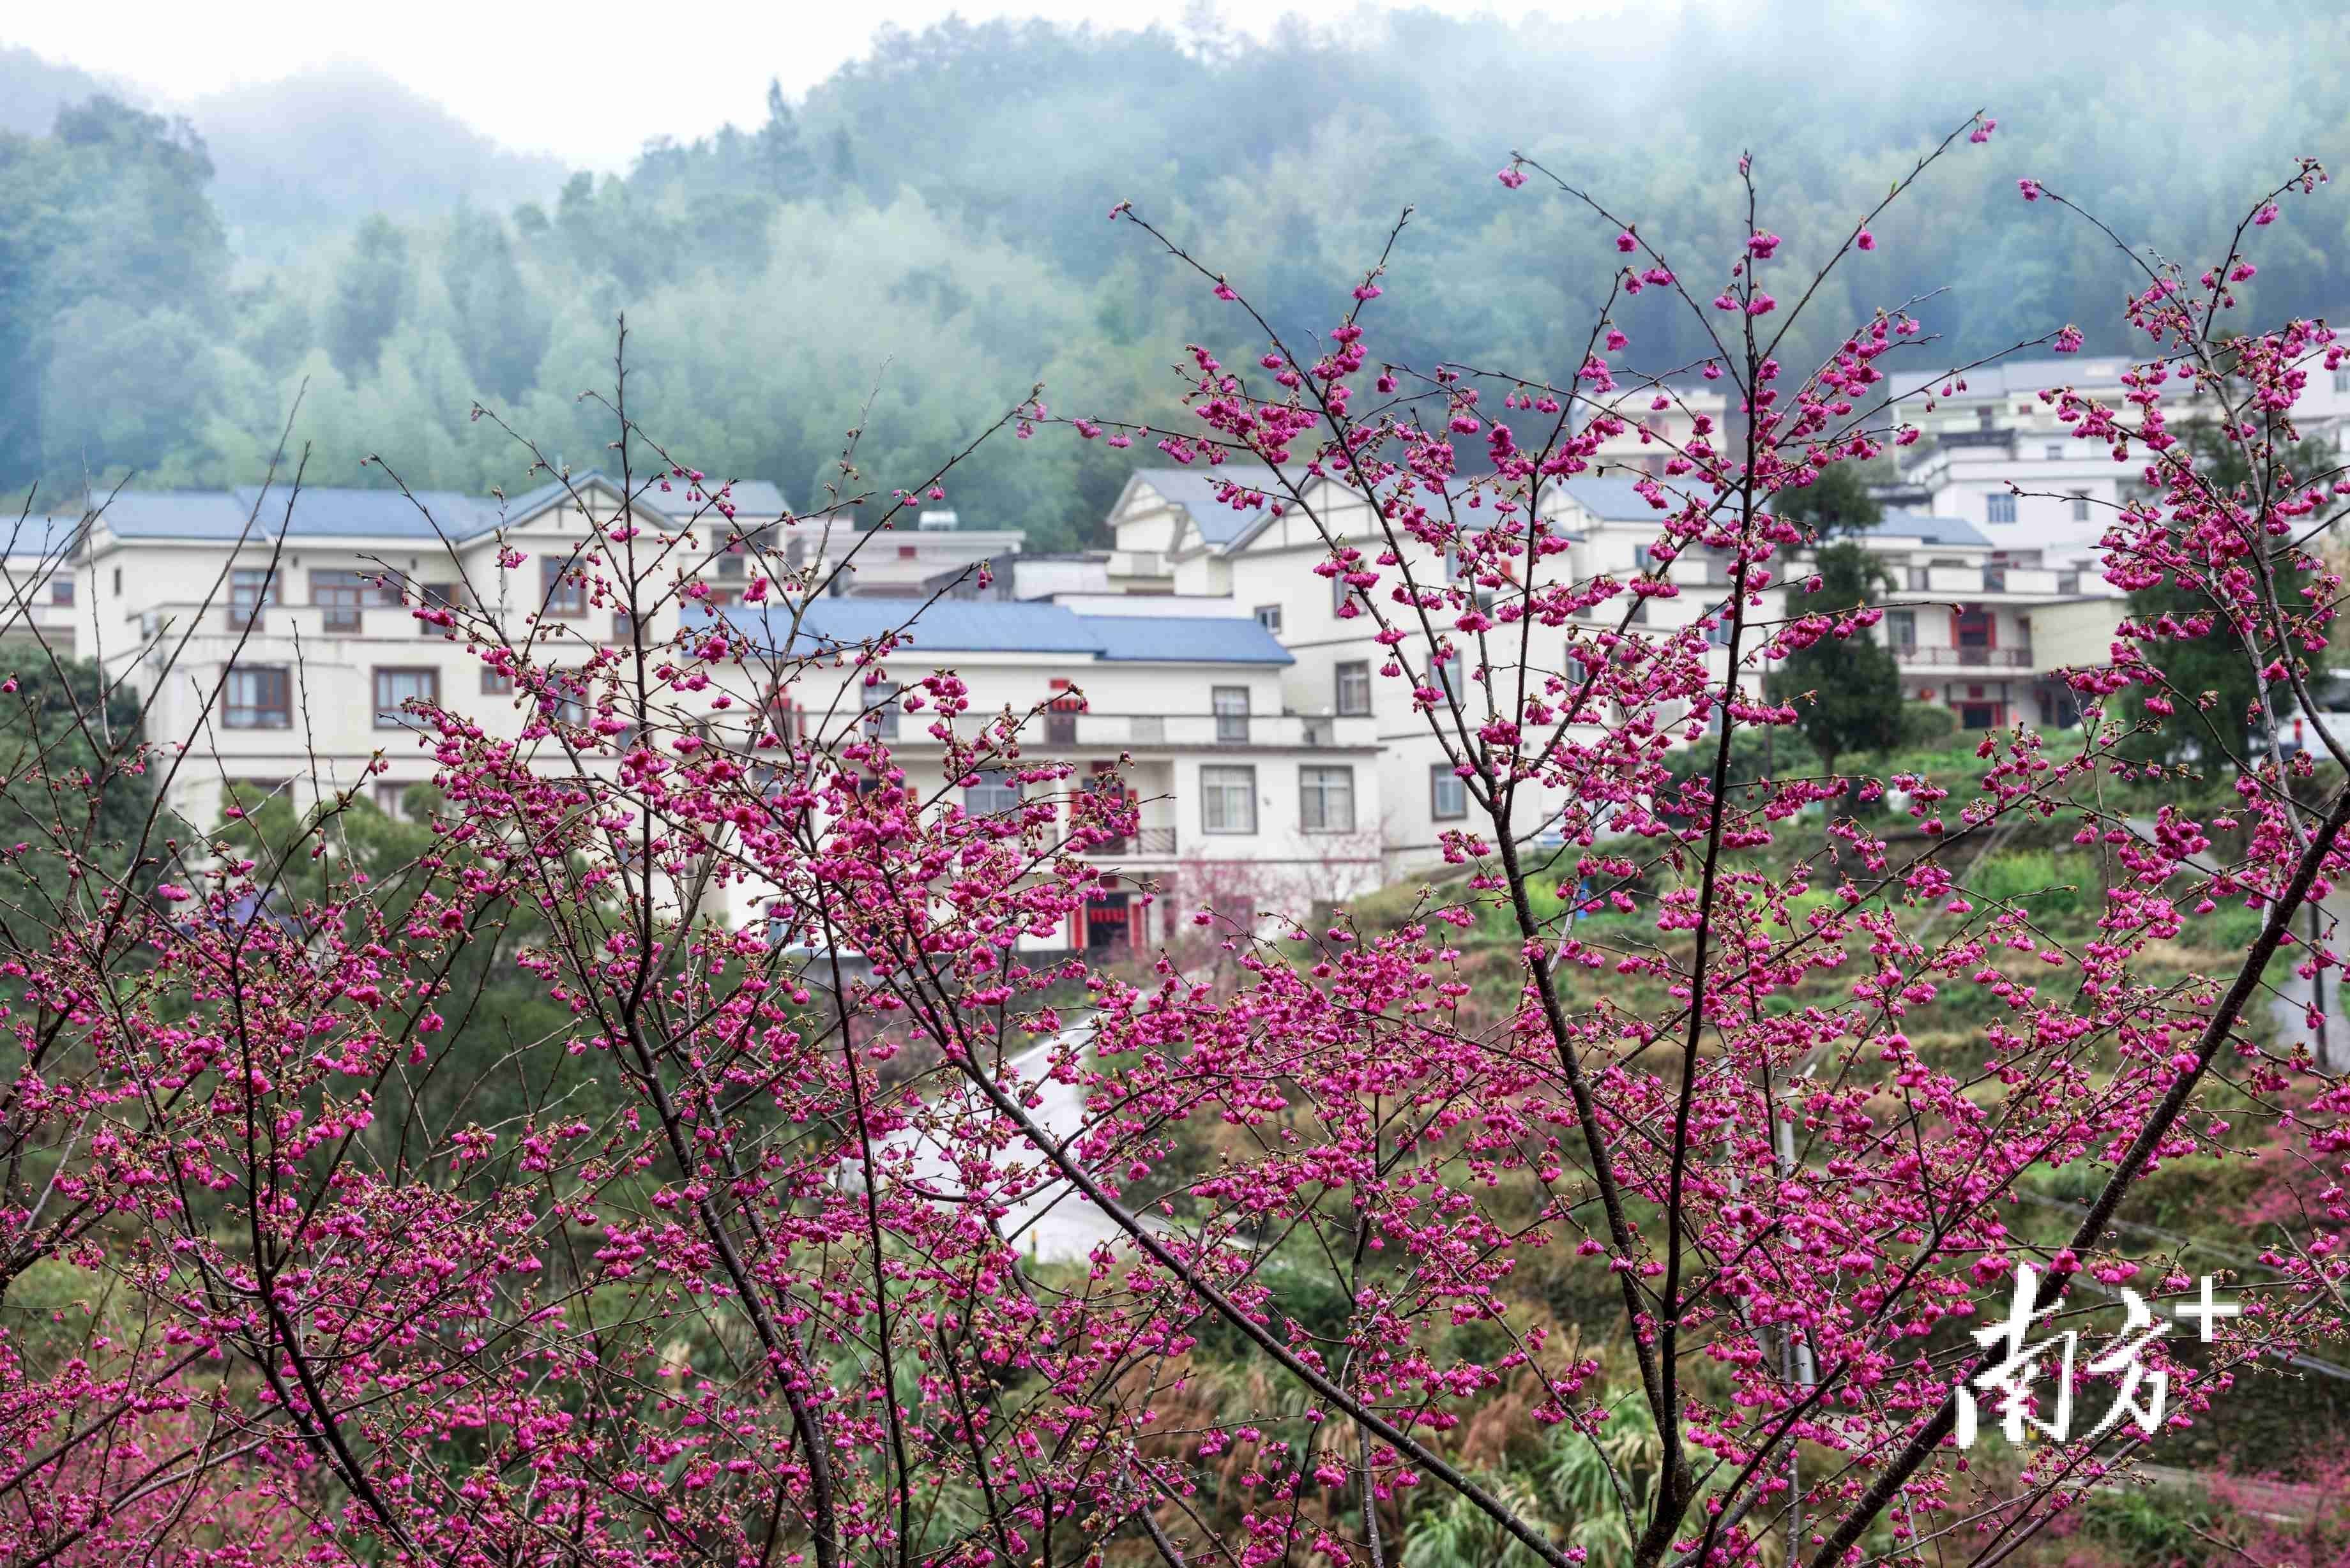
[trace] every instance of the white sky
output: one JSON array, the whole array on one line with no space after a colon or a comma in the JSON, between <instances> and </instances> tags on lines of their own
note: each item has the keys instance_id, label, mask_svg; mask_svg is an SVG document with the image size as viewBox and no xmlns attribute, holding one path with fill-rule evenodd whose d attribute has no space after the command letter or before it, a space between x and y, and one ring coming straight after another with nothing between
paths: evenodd
<instances>
[{"instance_id":1,"label":"white sky","mask_svg":"<svg viewBox=\"0 0 2350 1568\"><path fill-rule=\"evenodd\" d=\"M95 4L22 4L0 26L0 41L137 85L163 103L179 104L234 85L266 81L336 60L366 60L513 149L555 153L576 165L621 169L647 138L664 133L687 140L728 120L749 126L763 120L765 83L775 76L795 99L843 62L861 55L885 22L916 30L956 12L973 21L1010 15L1117 27L1181 24L1187 0L1130 0L1113 9L1073 0L887 0L879 6L792 0L576 0L560 5L495 0L416 0L392 7L294 0L103 0ZM1227 26L1262 36L1284 12L1325 24L1352 12L1356 0L1243 1L1221 6ZM1412 0L1416 5L1456 15L1583 10L1574 0ZM598 78L617 71L623 80L599 88Z\"/></svg>"}]
</instances>

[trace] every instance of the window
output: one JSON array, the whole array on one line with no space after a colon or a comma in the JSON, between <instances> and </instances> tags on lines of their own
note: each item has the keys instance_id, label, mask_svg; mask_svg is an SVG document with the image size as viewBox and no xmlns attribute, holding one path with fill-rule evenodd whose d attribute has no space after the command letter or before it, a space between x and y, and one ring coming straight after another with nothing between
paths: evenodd
<instances>
[{"instance_id":1,"label":"window","mask_svg":"<svg viewBox=\"0 0 2350 1568\"><path fill-rule=\"evenodd\" d=\"M1246 687L1214 687L1211 693L1212 709L1215 718L1215 740L1219 744L1246 743L1250 737L1250 693Z\"/></svg>"},{"instance_id":2,"label":"window","mask_svg":"<svg viewBox=\"0 0 2350 1568\"><path fill-rule=\"evenodd\" d=\"M655 638L652 628L653 616L649 614L639 618L627 609L614 611L613 641L618 644L633 645L639 639L639 633L648 643Z\"/></svg>"},{"instance_id":3,"label":"window","mask_svg":"<svg viewBox=\"0 0 2350 1568\"><path fill-rule=\"evenodd\" d=\"M1355 828L1354 771L1350 766L1310 765L1300 769L1301 801L1299 820L1304 830L1310 833L1351 833Z\"/></svg>"},{"instance_id":4,"label":"window","mask_svg":"<svg viewBox=\"0 0 2350 1568\"><path fill-rule=\"evenodd\" d=\"M584 614L587 607L587 586L577 567L569 556L542 556L542 614L573 618Z\"/></svg>"},{"instance_id":5,"label":"window","mask_svg":"<svg viewBox=\"0 0 2350 1568\"><path fill-rule=\"evenodd\" d=\"M1333 575L1330 580L1332 587L1332 611L1335 616L1342 615L1347 605L1350 590L1345 579L1347 574L1343 571Z\"/></svg>"},{"instance_id":6,"label":"window","mask_svg":"<svg viewBox=\"0 0 2350 1568\"><path fill-rule=\"evenodd\" d=\"M290 671L285 667L232 668L227 676L224 691L224 723L229 729L280 729L290 727Z\"/></svg>"},{"instance_id":7,"label":"window","mask_svg":"<svg viewBox=\"0 0 2350 1568\"><path fill-rule=\"evenodd\" d=\"M121 569L118 566L112 570L112 593L119 597L122 592L122 577Z\"/></svg>"},{"instance_id":8,"label":"window","mask_svg":"<svg viewBox=\"0 0 2350 1568\"><path fill-rule=\"evenodd\" d=\"M435 583L421 585L418 591L420 604L426 607L453 612L463 605L463 586L456 583ZM432 636L440 634L443 629L432 621L421 618L416 622L420 635Z\"/></svg>"},{"instance_id":9,"label":"window","mask_svg":"<svg viewBox=\"0 0 2350 1568\"><path fill-rule=\"evenodd\" d=\"M1433 663L1432 669L1440 686L1457 700L1465 694L1461 654L1456 650L1446 654Z\"/></svg>"},{"instance_id":10,"label":"window","mask_svg":"<svg viewBox=\"0 0 2350 1568\"><path fill-rule=\"evenodd\" d=\"M879 739L896 739L899 733L898 686L891 682L868 683L861 688L860 703L864 723L869 734Z\"/></svg>"},{"instance_id":11,"label":"window","mask_svg":"<svg viewBox=\"0 0 2350 1568\"><path fill-rule=\"evenodd\" d=\"M1254 766L1204 766L1200 770L1202 832L1211 835L1252 835L1257 831L1255 772Z\"/></svg>"},{"instance_id":12,"label":"window","mask_svg":"<svg viewBox=\"0 0 2350 1568\"><path fill-rule=\"evenodd\" d=\"M1991 524L2016 523L2016 501L2012 493L1989 494L1986 498L1986 521Z\"/></svg>"},{"instance_id":13,"label":"window","mask_svg":"<svg viewBox=\"0 0 2350 1568\"><path fill-rule=\"evenodd\" d=\"M963 787L963 807L969 816L993 815L1016 811L1022 800L1022 786L1016 773L1002 769L988 769L976 772Z\"/></svg>"},{"instance_id":14,"label":"window","mask_svg":"<svg viewBox=\"0 0 2350 1568\"><path fill-rule=\"evenodd\" d=\"M559 670L549 671L537 695L540 711L545 717L575 726L584 725L588 718L586 699L587 686L581 670Z\"/></svg>"},{"instance_id":15,"label":"window","mask_svg":"<svg viewBox=\"0 0 2350 1568\"><path fill-rule=\"evenodd\" d=\"M49 587L49 599L53 606L72 606L75 601L75 586L73 578L68 576L60 575L52 576Z\"/></svg>"},{"instance_id":16,"label":"window","mask_svg":"<svg viewBox=\"0 0 2350 1568\"><path fill-rule=\"evenodd\" d=\"M395 602L394 596L387 592L380 574L347 569L314 569L310 575L312 602L322 608L325 630L352 632L362 630L364 607Z\"/></svg>"},{"instance_id":17,"label":"window","mask_svg":"<svg viewBox=\"0 0 2350 1568\"><path fill-rule=\"evenodd\" d=\"M373 673L375 729L404 728L409 717L401 706L411 700L430 704L439 701L438 671L428 668L377 668Z\"/></svg>"},{"instance_id":18,"label":"window","mask_svg":"<svg viewBox=\"0 0 2350 1568\"><path fill-rule=\"evenodd\" d=\"M2090 494L2085 491L2073 491L2070 505L2072 521L2085 522L2090 518Z\"/></svg>"},{"instance_id":19,"label":"window","mask_svg":"<svg viewBox=\"0 0 2350 1568\"><path fill-rule=\"evenodd\" d=\"M1253 612L1256 622L1269 632L1278 636L1283 629L1283 607L1277 604L1256 607Z\"/></svg>"},{"instance_id":20,"label":"window","mask_svg":"<svg viewBox=\"0 0 2350 1568\"><path fill-rule=\"evenodd\" d=\"M1638 574L1647 575L1652 571L1654 565L1654 555L1652 546L1646 544L1637 544L1632 547L1636 570Z\"/></svg>"},{"instance_id":21,"label":"window","mask_svg":"<svg viewBox=\"0 0 2350 1568\"><path fill-rule=\"evenodd\" d=\"M232 628L241 628L254 626L258 619L261 609L276 602L276 586L269 567L232 568L230 576L229 612Z\"/></svg>"},{"instance_id":22,"label":"window","mask_svg":"<svg viewBox=\"0 0 2350 1568\"><path fill-rule=\"evenodd\" d=\"M2350 369L2336 369L2333 373L2333 389L2336 394L2350 393Z\"/></svg>"},{"instance_id":23,"label":"window","mask_svg":"<svg viewBox=\"0 0 2350 1568\"><path fill-rule=\"evenodd\" d=\"M515 691L513 674L484 664L480 672L480 689L482 695L510 696Z\"/></svg>"},{"instance_id":24,"label":"window","mask_svg":"<svg viewBox=\"0 0 2350 1568\"><path fill-rule=\"evenodd\" d=\"M1371 711L1370 668L1367 660L1338 663L1336 668L1336 710L1338 714L1352 716L1367 715Z\"/></svg>"},{"instance_id":25,"label":"window","mask_svg":"<svg viewBox=\"0 0 2350 1568\"><path fill-rule=\"evenodd\" d=\"M1465 783L1453 770L1452 764L1445 762L1430 765L1431 817L1440 821L1463 819L1467 814L1467 794Z\"/></svg>"},{"instance_id":26,"label":"window","mask_svg":"<svg viewBox=\"0 0 2350 1568\"><path fill-rule=\"evenodd\" d=\"M1913 610L1892 610L1887 612L1886 622L1888 644L1898 649L1914 649L1916 643L1916 616Z\"/></svg>"},{"instance_id":27,"label":"window","mask_svg":"<svg viewBox=\"0 0 2350 1568\"><path fill-rule=\"evenodd\" d=\"M739 552L741 545L735 545L719 557L716 564L718 576L723 578L739 578L745 576L746 562Z\"/></svg>"},{"instance_id":28,"label":"window","mask_svg":"<svg viewBox=\"0 0 2350 1568\"><path fill-rule=\"evenodd\" d=\"M405 818L404 799L410 785L406 784L380 782L374 787L374 800L378 808L385 815L395 819Z\"/></svg>"},{"instance_id":29,"label":"window","mask_svg":"<svg viewBox=\"0 0 2350 1568\"><path fill-rule=\"evenodd\" d=\"M2045 459L2051 461L2060 461L2063 455L2063 447L2061 442L2047 442L2044 447L2043 454Z\"/></svg>"},{"instance_id":30,"label":"window","mask_svg":"<svg viewBox=\"0 0 2350 1568\"><path fill-rule=\"evenodd\" d=\"M1989 406L1981 406L1977 409L1978 425L1979 430L1987 431L1994 430L1995 410Z\"/></svg>"}]
</instances>

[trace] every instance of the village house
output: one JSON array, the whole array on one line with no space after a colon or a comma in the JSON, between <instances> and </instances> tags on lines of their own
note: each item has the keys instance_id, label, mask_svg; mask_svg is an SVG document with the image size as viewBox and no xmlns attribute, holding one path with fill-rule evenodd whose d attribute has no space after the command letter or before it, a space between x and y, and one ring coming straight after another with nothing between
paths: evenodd
<instances>
[{"instance_id":1,"label":"village house","mask_svg":"<svg viewBox=\"0 0 2350 1568\"><path fill-rule=\"evenodd\" d=\"M1284 683L1297 658L1257 623L1243 618L1081 614L1057 604L837 597L810 600L793 612L781 607L689 607L689 625L725 623L794 673L784 691L731 692L737 711L783 712L785 725L832 736L857 726L888 742L892 762L920 792L992 814L1017 802L1022 785L1008 770L950 781L930 716L901 705L925 674L949 669L971 689L972 710L958 730L968 736L1005 710L1021 719L1020 759L1074 763L1079 788L1119 788L1136 805L1137 832L1088 856L1118 878L1073 920L1066 945L1101 953L1176 935L1176 921L1209 897L1222 909L1296 908L1367 892L1379 884L1379 749L1368 718L1300 714L1284 703ZM910 624L909 642L888 658L882 681L843 657Z\"/></svg>"}]
</instances>

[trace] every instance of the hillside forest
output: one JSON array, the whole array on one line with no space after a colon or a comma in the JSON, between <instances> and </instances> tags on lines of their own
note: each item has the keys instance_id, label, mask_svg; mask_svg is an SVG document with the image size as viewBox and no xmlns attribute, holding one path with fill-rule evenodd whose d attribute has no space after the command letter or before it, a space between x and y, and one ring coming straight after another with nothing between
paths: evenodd
<instances>
[{"instance_id":1,"label":"hillside forest","mask_svg":"<svg viewBox=\"0 0 2350 1568\"><path fill-rule=\"evenodd\" d=\"M1946 130L1980 107L2000 121L1994 142L1952 168L1936 202L1895 209L1866 265L1838 272L1818 323L1908 300L1930 330L1916 368L1968 362L2077 322L2093 349L2115 349L2128 262L2090 227L2016 198L2022 174L2089 203L2119 232L2199 254L2290 156L2341 152L2350 21L2254 1L2222 21L2180 13L2137 33L2126 9L1994 0L1966 36L1944 36L1924 14L1856 17L1829 59L1796 5L1505 26L1405 11L1248 38L1200 12L1180 30L1074 29L1035 21L889 30L798 102L773 93L764 122L647 146L626 173L598 175L503 150L400 87L357 68L199 100L185 117L154 112L120 88L15 50L0 60L0 489L39 510L75 510L89 487L249 483L265 472L291 409L314 483L389 483L371 453L409 483L481 491L519 481L528 459L470 412L477 400L574 466L598 461L608 427L582 390L613 384L618 321L626 317L630 411L682 457L712 474L775 479L797 505L819 504L848 430L859 430L858 490L918 476L1042 385L1055 410L1180 422L1170 365L1187 342L1254 354L1246 317L1106 212L1128 199L1290 333L1326 329L1409 203L1372 334L1380 356L1571 376L1606 296L1615 228L1557 197L1502 191L1492 176L1514 149L1583 183L1680 256L1726 257L1742 240L1734 161L1743 147L1773 150L1757 172L1773 227L1798 261L1832 240ZM1128 467L1157 455L1055 439L987 443L949 498L967 526L1025 527L1032 550L1088 545ZM2338 202L2298 210L2252 287L2262 317L2324 312L2345 298ZM1635 298L1614 312L1653 372L1701 364L1703 340L1663 302Z\"/></svg>"}]
</instances>

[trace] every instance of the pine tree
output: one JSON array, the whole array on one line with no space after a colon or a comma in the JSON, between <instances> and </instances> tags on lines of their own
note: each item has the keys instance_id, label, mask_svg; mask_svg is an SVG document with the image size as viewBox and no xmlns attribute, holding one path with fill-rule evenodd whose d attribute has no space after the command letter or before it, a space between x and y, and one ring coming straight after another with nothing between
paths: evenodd
<instances>
[{"instance_id":1,"label":"pine tree","mask_svg":"<svg viewBox=\"0 0 2350 1568\"><path fill-rule=\"evenodd\" d=\"M813 162L806 150L797 122L776 78L771 78L766 97L767 119L756 139L756 161L767 191L783 202L799 201L812 194L816 182Z\"/></svg>"}]
</instances>

